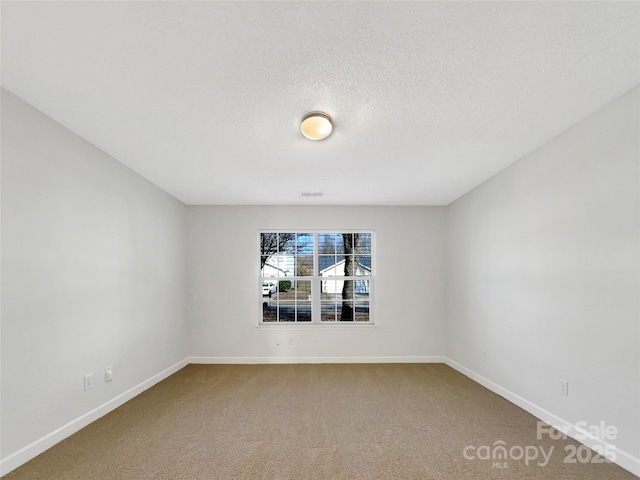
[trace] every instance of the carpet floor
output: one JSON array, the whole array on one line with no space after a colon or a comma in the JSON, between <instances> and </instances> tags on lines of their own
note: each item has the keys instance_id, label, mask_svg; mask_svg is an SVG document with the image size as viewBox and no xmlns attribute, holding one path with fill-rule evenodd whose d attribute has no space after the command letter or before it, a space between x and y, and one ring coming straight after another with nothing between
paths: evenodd
<instances>
[{"instance_id":1,"label":"carpet floor","mask_svg":"<svg viewBox=\"0 0 640 480\"><path fill-rule=\"evenodd\" d=\"M596 480L638 479L633 475L612 463L596 463L603 459L582 449L575 464L564 462L582 445L570 439L552 440L547 434L538 439L537 418L443 364L323 364L319 365L190 365L7 475L2 480L201 479L367 479L531 479Z\"/></svg>"}]
</instances>

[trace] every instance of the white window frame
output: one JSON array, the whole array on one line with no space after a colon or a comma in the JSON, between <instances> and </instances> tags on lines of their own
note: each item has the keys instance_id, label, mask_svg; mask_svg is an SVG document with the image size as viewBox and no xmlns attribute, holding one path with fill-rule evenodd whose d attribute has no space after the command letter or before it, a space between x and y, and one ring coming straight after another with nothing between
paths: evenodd
<instances>
[{"instance_id":1,"label":"white window frame","mask_svg":"<svg viewBox=\"0 0 640 480\"><path fill-rule=\"evenodd\" d=\"M374 312L376 260L375 255L375 229L346 229L263 229L258 231L257 240L259 310L258 326L280 328L292 327L321 326L325 328L332 326L345 327L363 327L375 325ZM294 275L281 277L265 276L260 272L261 242L262 233L313 234L313 276L298 276ZM320 234L338 234L341 233L354 233L371 234L371 274L364 276L351 276L321 277L319 267L319 244L318 239ZM321 283L323 279L350 280L364 280L369 282L369 321L321 321ZM302 281L311 281L311 289L312 293L311 304L312 312L311 321L277 322L264 322L262 312L263 304L265 300L262 294L262 282L272 282L279 284L279 280Z\"/></svg>"}]
</instances>

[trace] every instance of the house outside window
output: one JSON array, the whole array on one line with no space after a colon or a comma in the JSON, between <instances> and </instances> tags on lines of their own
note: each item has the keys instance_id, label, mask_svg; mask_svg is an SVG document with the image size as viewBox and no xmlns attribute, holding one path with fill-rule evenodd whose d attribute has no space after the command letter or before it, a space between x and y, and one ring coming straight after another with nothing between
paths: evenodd
<instances>
[{"instance_id":1,"label":"house outside window","mask_svg":"<svg viewBox=\"0 0 640 480\"><path fill-rule=\"evenodd\" d=\"M259 233L260 265L260 300L262 305L260 323L265 325L298 323L307 324L343 324L348 321L360 324L373 324L371 301L374 281L373 252L373 231L352 231L339 233L323 231L288 232L270 231Z\"/></svg>"}]
</instances>

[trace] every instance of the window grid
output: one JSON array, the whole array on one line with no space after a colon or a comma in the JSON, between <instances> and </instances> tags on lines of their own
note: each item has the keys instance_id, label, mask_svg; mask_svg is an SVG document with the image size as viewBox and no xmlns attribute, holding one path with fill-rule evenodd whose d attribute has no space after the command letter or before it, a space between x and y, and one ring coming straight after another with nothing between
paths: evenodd
<instances>
[{"instance_id":1,"label":"window grid","mask_svg":"<svg viewBox=\"0 0 640 480\"><path fill-rule=\"evenodd\" d=\"M288 324L295 323L310 324L373 323L371 312L371 294L374 281L372 260L373 236L372 231L360 232L336 233L323 231L303 232L260 232L260 282L278 284L277 292L267 297L263 287L260 324Z\"/></svg>"}]
</instances>

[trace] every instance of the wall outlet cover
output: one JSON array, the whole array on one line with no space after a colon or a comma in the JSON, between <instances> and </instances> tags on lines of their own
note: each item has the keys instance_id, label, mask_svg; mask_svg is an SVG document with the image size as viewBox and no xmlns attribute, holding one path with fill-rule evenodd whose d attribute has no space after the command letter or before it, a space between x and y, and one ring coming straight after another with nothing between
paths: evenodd
<instances>
[{"instance_id":1,"label":"wall outlet cover","mask_svg":"<svg viewBox=\"0 0 640 480\"><path fill-rule=\"evenodd\" d=\"M84 376L84 391L87 391L93 388L93 374L88 374Z\"/></svg>"}]
</instances>

